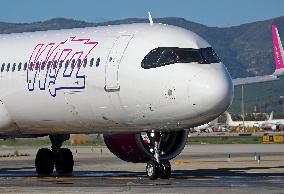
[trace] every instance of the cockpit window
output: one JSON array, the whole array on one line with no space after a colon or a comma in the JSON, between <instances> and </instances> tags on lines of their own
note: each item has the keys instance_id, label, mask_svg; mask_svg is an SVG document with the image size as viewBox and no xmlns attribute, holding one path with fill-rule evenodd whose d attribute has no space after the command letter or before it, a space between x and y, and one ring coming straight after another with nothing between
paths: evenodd
<instances>
[{"instance_id":1,"label":"cockpit window","mask_svg":"<svg viewBox=\"0 0 284 194\"><path fill-rule=\"evenodd\" d=\"M218 56L215 52L211 47L207 47L209 48L202 48L200 49L202 57L204 58L206 64L207 63L219 63L220 61L220 60Z\"/></svg>"},{"instance_id":2,"label":"cockpit window","mask_svg":"<svg viewBox=\"0 0 284 194\"><path fill-rule=\"evenodd\" d=\"M220 61L219 57L217 55L211 47L204 48L198 49L185 48L171 47L159 47L155 49L154 49L148 53L142 61L141 66L146 69L159 67L162 66L177 63L193 63L193 62L201 64L219 63Z\"/></svg>"},{"instance_id":3,"label":"cockpit window","mask_svg":"<svg viewBox=\"0 0 284 194\"><path fill-rule=\"evenodd\" d=\"M150 52L143 60L142 63L142 67L146 69L153 68L157 66L158 61L160 57L161 53L162 50L158 48L159 49L155 49L151 51ZM162 66L162 64L159 65L160 66Z\"/></svg>"},{"instance_id":4,"label":"cockpit window","mask_svg":"<svg viewBox=\"0 0 284 194\"><path fill-rule=\"evenodd\" d=\"M168 64L174 63L176 59L175 54L173 49L163 49L165 50L161 51L161 53L157 62L157 64L167 65Z\"/></svg>"},{"instance_id":5,"label":"cockpit window","mask_svg":"<svg viewBox=\"0 0 284 194\"><path fill-rule=\"evenodd\" d=\"M175 53L176 55L176 63L190 63L194 62L203 63L203 61L200 51L196 49L182 49L178 48Z\"/></svg>"}]
</instances>

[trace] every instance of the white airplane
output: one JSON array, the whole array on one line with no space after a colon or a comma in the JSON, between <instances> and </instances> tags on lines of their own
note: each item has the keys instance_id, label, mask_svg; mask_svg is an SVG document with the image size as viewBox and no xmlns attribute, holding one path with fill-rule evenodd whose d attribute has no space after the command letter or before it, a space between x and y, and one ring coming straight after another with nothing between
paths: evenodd
<instances>
[{"instance_id":1,"label":"white airplane","mask_svg":"<svg viewBox=\"0 0 284 194\"><path fill-rule=\"evenodd\" d=\"M11 136L16 137L35 137L49 135L52 145L52 149L43 148L38 151L35 161L36 172L40 175L51 175L54 167L59 175L72 173L74 163L71 151L66 148L61 148L63 142L69 139L70 134L83 133L103 133L105 142L110 151L123 160L130 162L147 162L146 171L150 179L162 178L167 179L171 174L171 166L169 160L180 154L186 143L189 131L184 128L193 127L211 121L227 110L232 101L233 95L233 86L231 78L226 68L209 44L193 32L177 27L167 25L150 23L152 24L134 24L76 29L46 31L0 35L0 116L0 134L3 138ZM145 133L150 141L143 141Z\"/></svg>"},{"instance_id":2,"label":"white airplane","mask_svg":"<svg viewBox=\"0 0 284 194\"><path fill-rule=\"evenodd\" d=\"M267 122L262 125L262 127L267 127L272 129L273 130L277 130L278 127L283 127L284 125L284 119L273 119L273 110L270 117L270 118L272 118L267 121Z\"/></svg>"},{"instance_id":3,"label":"white airplane","mask_svg":"<svg viewBox=\"0 0 284 194\"><path fill-rule=\"evenodd\" d=\"M274 51L275 66L275 70L273 74L269 75L259 76L243 78L237 78L233 80L233 84L236 86L239 85L243 85L256 83L263 82L278 80L280 78L284 76L284 56L283 47L280 38L278 30L276 25L274 23L272 26L272 35Z\"/></svg>"},{"instance_id":4,"label":"white airplane","mask_svg":"<svg viewBox=\"0 0 284 194\"><path fill-rule=\"evenodd\" d=\"M217 118L212 121L201 125L193 128L191 129L190 130L190 131L195 132L200 132L198 133L203 132L211 132L210 128L211 129L213 127L217 126L218 122L218 118Z\"/></svg>"},{"instance_id":5,"label":"white airplane","mask_svg":"<svg viewBox=\"0 0 284 194\"><path fill-rule=\"evenodd\" d=\"M226 113L226 125L230 127L241 127L239 126L244 127L260 127L272 121L273 116L273 112L271 112L270 117L269 116L268 120L264 121L243 121L245 122L241 121L233 121L230 114L226 110L225 115Z\"/></svg>"}]
</instances>

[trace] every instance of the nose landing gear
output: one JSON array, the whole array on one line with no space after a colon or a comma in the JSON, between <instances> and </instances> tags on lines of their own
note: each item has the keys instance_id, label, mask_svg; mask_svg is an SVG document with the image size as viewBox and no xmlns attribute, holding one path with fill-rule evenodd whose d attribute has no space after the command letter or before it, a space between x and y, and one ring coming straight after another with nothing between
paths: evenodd
<instances>
[{"instance_id":1,"label":"nose landing gear","mask_svg":"<svg viewBox=\"0 0 284 194\"><path fill-rule=\"evenodd\" d=\"M42 176L48 176L52 174L55 165L56 170L59 175L69 175L73 172L73 168L74 162L72 152L67 148L61 148L63 142L69 139L71 135L49 135L52 144L52 148L51 150L47 148L42 148L38 150L35 161L35 165L37 173Z\"/></svg>"},{"instance_id":2,"label":"nose landing gear","mask_svg":"<svg viewBox=\"0 0 284 194\"><path fill-rule=\"evenodd\" d=\"M162 132L151 132L148 136L152 145L153 145L154 156L153 159L149 160L146 166L146 172L148 177L152 180L156 179L159 177L162 179L169 179L171 175L171 165L169 161L167 160L160 160L160 156L161 152L160 149L160 145L162 140L163 134Z\"/></svg>"}]
</instances>

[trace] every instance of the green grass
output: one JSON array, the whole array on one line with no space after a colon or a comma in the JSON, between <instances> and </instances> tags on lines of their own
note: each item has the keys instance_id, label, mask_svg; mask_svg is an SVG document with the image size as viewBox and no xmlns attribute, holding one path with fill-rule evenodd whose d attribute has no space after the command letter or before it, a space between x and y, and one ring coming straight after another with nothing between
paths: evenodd
<instances>
[{"instance_id":1,"label":"green grass","mask_svg":"<svg viewBox=\"0 0 284 194\"><path fill-rule=\"evenodd\" d=\"M190 144L261 144L262 142L262 137L190 137L187 143ZM22 140L24 139L16 140L18 139L14 140L9 140L3 141L5 140L0 140L0 147L12 147L23 146L42 147L46 147L51 145L50 141L48 139L44 140L40 139L28 139ZM104 140L100 139L93 139L95 140L90 140L85 143L86 144L80 145L71 145L70 141L67 141L62 145L67 146L105 146Z\"/></svg>"},{"instance_id":2,"label":"green grass","mask_svg":"<svg viewBox=\"0 0 284 194\"><path fill-rule=\"evenodd\" d=\"M0 147L4 147L23 146L40 147L46 147L52 144L50 142L48 139L41 140L43 139L16 139L14 140L0 140ZM105 145L103 140L101 139L94 139L96 140L91 140L86 142L83 146L103 146ZM64 141L63 146L71 146L71 142L69 140L65 142ZM74 143L73 145L75 146Z\"/></svg>"},{"instance_id":3,"label":"green grass","mask_svg":"<svg viewBox=\"0 0 284 194\"><path fill-rule=\"evenodd\" d=\"M262 137L190 137L188 140L188 144L258 144L262 143Z\"/></svg>"},{"instance_id":4,"label":"green grass","mask_svg":"<svg viewBox=\"0 0 284 194\"><path fill-rule=\"evenodd\" d=\"M38 147L40 146L45 147L49 145L50 145L50 141L48 140L41 140L29 139L21 140L23 139L19 140L17 139L15 140L0 140L0 147L11 146L29 146Z\"/></svg>"}]
</instances>

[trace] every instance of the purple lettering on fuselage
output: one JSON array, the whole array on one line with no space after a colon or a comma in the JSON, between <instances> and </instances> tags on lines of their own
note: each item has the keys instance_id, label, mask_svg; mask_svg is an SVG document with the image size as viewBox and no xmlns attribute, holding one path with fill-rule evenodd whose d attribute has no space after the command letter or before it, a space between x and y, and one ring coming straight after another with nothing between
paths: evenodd
<instances>
[{"instance_id":1,"label":"purple lettering on fuselage","mask_svg":"<svg viewBox=\"0 0 284 194\"><path fill-rule=\"evenodd\" d=\"M75 37L71 37L60 43L53 42L47 43L40 43L35 46L29 59L27 71L27 75L28 91L35 91L35 85L38 84L38 88L45 91L47 88L51 96L55 97L58 90L72 90L85 89L86 78L84 74L80 72L82 65L82 63L86 62L88 56L92 53L98 42L94 42L89 39L79 39Z\"/></svg>"}]
</instances>

